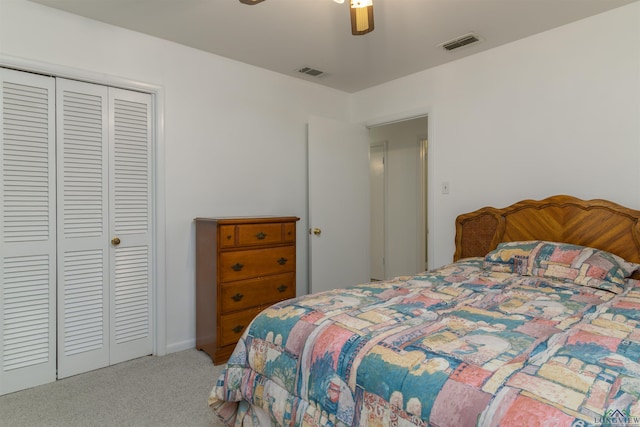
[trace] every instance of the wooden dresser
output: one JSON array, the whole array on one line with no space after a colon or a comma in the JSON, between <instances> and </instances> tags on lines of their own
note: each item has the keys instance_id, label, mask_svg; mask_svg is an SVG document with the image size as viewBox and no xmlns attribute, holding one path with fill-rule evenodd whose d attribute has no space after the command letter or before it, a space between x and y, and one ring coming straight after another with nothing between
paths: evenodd
<instances>
[{"instance_id":1,"label":"wooden dresser","mask_svg":"<svg viewBox=\"0 0 640 427\"><path fill-rule=\"evenodd\" d=\"M216 365L227 361L244 330L255 316L265 308L279 301L295 297L296 291L296 225L297 217L254 217L250 218L196 218L196 348L209 354Z\"/></svg>"}]
</instances>

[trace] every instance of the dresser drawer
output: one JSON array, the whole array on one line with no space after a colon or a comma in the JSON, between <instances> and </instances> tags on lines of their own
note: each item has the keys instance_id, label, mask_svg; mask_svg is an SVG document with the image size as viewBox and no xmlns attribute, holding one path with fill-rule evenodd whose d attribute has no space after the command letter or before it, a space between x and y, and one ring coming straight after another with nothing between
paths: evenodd
<instances>
[{"instance_id":1,"label":"dresser drawer","mask_svg":"<svg viewBox=\"0 0 640 427\"><path fill-rule=\"evenodd\" d=\"M226 252L219 253L220 267L220 281L227 282L290 272L295 271L295 246L287 246L283 247Z\"/></svg>"},{"instance_id":2,"label":"dresser drawer","mask_svg":"<svg viewBox=\"0 0 640 427\"><path fill-rule=\"evenodd\" d=\"M246 328L249 324L262 310L259 307L251 310L247 310L235 313L220 316L220 323L219 346L224 346L230 344L235 344L239 339Z\"/></svg>"},{"instance_id":3,"label":"dresser drawer","mask_svg":"<svg viewBox=\"0 0 640 427\"><path fill-rule=\"evenodd\" d=\"M294 223L286 223L282 226L284 226L284 241L287 242L295 242L296 236L296 224Z\"/></svg>"},{"instance_id":4,"label":"dresser drawer","mask_svg":"<svg viewBox=\"0 0 640 427\"><path fill-rule=\"evenodd\" d=\"M295 223L261 223L259 224L220 225L219 230L219 244L220 248L229 248L245 246L254 246L269 245L295 241Z\"/></svg>"},{"instance_id":5,"label":"dresser drawer","mask_svg":"<svg viewBox=\"0 0 640 427\"><path fill-rule=\"evenodd\" d=\"M265 224L251 224L239 225L237 226L238 244L240 246L276 244L283 241L283 225L280 223L269 223Z\"/></svg>"},{"instance_id":6,"label":"dresser drawer","mask_svg":"<svg viewBox=\"0 0 640 427\"><path fill-rule=\"evenodd\" d=\"M219 248L225 248L234 247L236 244L235 232L236 226L234 225L220 225L219 228L218 238L219 240Z\"/></svg>"},{"instance_id":7,"label":"dresser drawer","mask_svg":"<svg viewBox=\"0 0 640 427\"><path fill-rule=\"evenodd\" d=\"M225 313L257 306L262 305L270 305L279 301L295 297L295 273L292 272L284 274L223 284L221 290L221 312Z\"/></svg>"}]
</instances>

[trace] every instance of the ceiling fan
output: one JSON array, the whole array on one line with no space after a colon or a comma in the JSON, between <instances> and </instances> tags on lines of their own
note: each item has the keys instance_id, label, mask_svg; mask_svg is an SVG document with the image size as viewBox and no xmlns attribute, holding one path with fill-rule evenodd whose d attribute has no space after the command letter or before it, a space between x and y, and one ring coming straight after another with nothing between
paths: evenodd
<instances>
[{"instance_id":1,"label":"ceiling fan","mask_svg":"<svg viewBox=\"0 0 640 427\"><path fill-rule=\"evenodd\" d=\"M374 30L373 9L373 0L351 0L350 11L351 26L353 35L364 35ZM257 4L265 0L239 0L242 4L253 5ZM344 0L334 0L335 2L340 4L344 3Z\"/></svg>"}]
</instances>

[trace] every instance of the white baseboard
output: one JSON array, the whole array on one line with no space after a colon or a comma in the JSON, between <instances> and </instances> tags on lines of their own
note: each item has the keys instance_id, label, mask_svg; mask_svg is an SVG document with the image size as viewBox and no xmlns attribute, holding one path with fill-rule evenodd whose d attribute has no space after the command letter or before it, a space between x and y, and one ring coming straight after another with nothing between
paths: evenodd
<instances>
[{"instance_id":1,"label":"white baseboard","mask_svg":"<svg viewBox=\"0 0 640 427\"><path fill-rule=\"evenodd\" d=\"M192 340L187 340L177 343L172 343L168 344L166 348L167 350L167 354L173 353L190 349L194 349L195 347L195 339L190 339Z\"/></svg>"}]
</instances>

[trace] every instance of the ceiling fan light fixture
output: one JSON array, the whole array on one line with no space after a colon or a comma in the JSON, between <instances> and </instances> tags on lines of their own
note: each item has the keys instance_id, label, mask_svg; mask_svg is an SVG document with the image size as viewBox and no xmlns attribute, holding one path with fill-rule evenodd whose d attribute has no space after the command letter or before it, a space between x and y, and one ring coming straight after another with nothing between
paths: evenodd
<instances>
[{"instance_id":1,"label":"ceiling fan light fixture","mask_svg":"<svg viewBox=\"0 0 640 427\"><path fill-rule=\"evenodd\" d=\"M265 0L239 0L241 3L249 5L253 5L261 2Z\"/></svg>"},{"instance_id":2,"label":"ceiling fan light fixture","mask_svg":"<svg viewBox=\"0 0 640 427\"><path fill-rule=\"evenodd\" d=\"M373 0L351 0L351 5L350 10L352 33L354 35L361 35L366 34L374 30L373 7Z\"/></svg>"}]
</instances>

